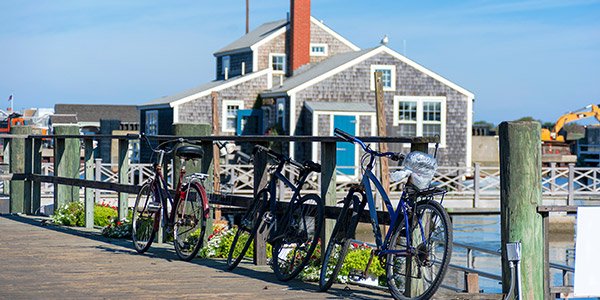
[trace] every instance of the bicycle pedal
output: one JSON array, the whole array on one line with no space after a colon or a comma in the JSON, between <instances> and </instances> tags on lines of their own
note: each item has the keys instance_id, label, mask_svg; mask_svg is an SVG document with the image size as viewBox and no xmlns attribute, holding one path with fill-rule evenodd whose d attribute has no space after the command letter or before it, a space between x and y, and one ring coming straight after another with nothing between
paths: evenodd
<instances>
[{"instance_id":1,"label":"bicycle pedal","mask_svg":"<svg viewBox=\"0 0 600 300\"><path fill-rule=\"evenodd\" d=\"M364 270L356 269L351 269L348 276L350 280L357 281L361 280L362 279L367 278L367 276Z\"/></svg>"}]
</instances>

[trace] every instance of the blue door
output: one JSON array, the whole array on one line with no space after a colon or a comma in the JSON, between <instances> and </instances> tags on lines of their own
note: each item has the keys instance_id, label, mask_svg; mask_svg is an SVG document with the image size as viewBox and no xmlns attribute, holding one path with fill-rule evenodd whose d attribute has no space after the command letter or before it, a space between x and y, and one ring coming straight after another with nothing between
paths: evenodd
<instances>
[{"instance_id":1,"label":"blue door","mask_svg":"<svg viewBox=\"0 0 600 300\"><path fill-rule=\"evenodd\" d=\"M338 172L347 175L355 175L355 145L351 143L347 142L337 142L336 149ZM355 135L356 129L356 116L350 116L334 115L334 128L338 128L352 135ZM346 168L351 167L353 168Z\"/></svg>"},{"instance_id":2,"label":"blue door","mask_svg":"<svg viewBox=\"0 0 600 300\"><path fill-rule=\"evenodd\" d=\"M247 109L245 110L238 110L237 117L237 131L238 135L263 135L263 111L254 109Z\"/></svg>"}]
</instances>

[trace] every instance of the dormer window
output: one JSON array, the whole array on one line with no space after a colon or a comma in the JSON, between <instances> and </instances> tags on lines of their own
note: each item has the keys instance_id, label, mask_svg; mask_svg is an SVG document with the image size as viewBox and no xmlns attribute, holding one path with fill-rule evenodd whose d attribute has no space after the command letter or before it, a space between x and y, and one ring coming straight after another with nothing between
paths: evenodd
<instances>
[{"instance_id":1,"label":"dormer window","mask_svg":"<svg viewBox=\"0 0 600 300\"><path fill-rule=\"evenodd\" d=\"M280 73L284 73L286 69L285 68L286 57L285 54L283 54L271 53L270 56L271 66L274 72Z\"/></svg>"},{"instance_id":2,"label":"dormer window","mask_svg":"<svg viewBox=\"0 0 600 300\"><path fill-rule=\"evenodd\" d=\"M230 56L223 56L222 59L222 67L221 74L226 74L226 68L229 74L231 70L230 67Z\"/></svg>"},{"instance_id":3,"label":"dormer window","mask_svg":"<svg viewBox=\"0 0 600 300\"><path fill-rule=\"evenodd\" d=\"M310 55L313 56L327 56L328 44L312 43L310 45Z\"/></svg>"}]
</instances>

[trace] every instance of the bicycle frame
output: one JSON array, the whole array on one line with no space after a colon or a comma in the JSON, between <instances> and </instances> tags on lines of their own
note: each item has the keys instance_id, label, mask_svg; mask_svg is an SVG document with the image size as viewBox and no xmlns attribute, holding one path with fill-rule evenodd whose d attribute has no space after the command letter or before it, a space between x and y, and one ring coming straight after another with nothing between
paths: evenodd
<instances>
[{"instance_id":1,"label":"bicycle frame","mask_svg":"<svg viewBox=\"0 0 600 300\"><path fill-rule=\"evenodd\" d=\"M175 216L175 210L180 200L186 197L180 194L184 185L182 182L186 173L185 166L185 162L182 166L177 183L175 193L175 197L172 197L168 190L168 185L162 174L162 163L165 153L164 151L160 151L159 163L154 165L155 175L151 180L152 181L151 185L163 206L163 212L162 217L157 211L157 218L161 218L160 226L164 228L163 220L167 220L167 224L173 224ZM203 195L203 199L206 199L205 190L202 185L191 181L189 184L195 184L199 189ZM207 202L203 201L204 214L207 218L209 215L209 208ZM167 208L170 203L172 210L171 208L170 214ZM186 190L189 194L190 189ZM158 226L158 222L156 222L156 226ZM154 230L158 230L158 228L154 228Z\"/></svg>"}]
</instances>

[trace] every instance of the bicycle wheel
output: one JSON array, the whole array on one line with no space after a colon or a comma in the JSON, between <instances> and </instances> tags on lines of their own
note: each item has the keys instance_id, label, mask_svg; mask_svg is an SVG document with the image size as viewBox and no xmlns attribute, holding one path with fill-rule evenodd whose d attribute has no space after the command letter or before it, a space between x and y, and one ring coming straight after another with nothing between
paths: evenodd
<instances>
[{"instance_id":1,"label":"bicycle wheel","mask_svg":"<svg viewBox=\"0 0 600 300\"><path fill-rule=\"evenodd\" d=\"M182 195L186 195L184 199L180 199L176 207L173 232L175 250L180 259L185 261L189 261L194 258L202 247L204 239L206 227L206 222L204 206L207 200L204 192L201 187L193 183L187 185L182 191Z\"/></svg>"},{"instance_id":2,"label":"bicycle wheel","mask_svg":"<svg viewBox=\"0 0 600 300\"><path fill-rule=\"evenodd\" d=\"M149 249L154 239L157 227L157 222L160 222L160 215L162 206L159 198L155 193L155 191L150 183L145 183L142 187L137 195L132 217L132 238L134 247L138 253L143 253Z\"/></svg>"},{"instance_id":3,"label":"bicycle wheel","mask_svg":"<svg viewBox=\"0 0 600 300\"><path fill-rule=\"evenodd\" d=\"M265 203L267 203L269 196L267 189L262 189L257 195L242 218L229 250L227 261L227 267L229 270L233 270L243 258L251 244L258 230L259 226L262 222L262 216L265 211Z\"/></svg>"},{"instance_id":4,"label":"bicycle wheel","mask_svg":"<svg viewBox=\"0 0 600 300\"><path fill-rule=\"evenodd\" d=\"M357 222L351 222L352 217L350 214L350 205L354 204L351 212L356 213L358 209L358 197L354 195L344 200L344 204L335 224L323 258L319 281L319 287L320 291L327 291L335 281L347 254ZM355 223L353 227L351 224Z\"/></svg>"},{"instance_id":5,"label":"bicycle wheel","mask_svg":"<svg viewBox=\"0 0 600 300\"><path fill-rule=\"evenodd\" d=\"M288 281L298 275L308 263L318 243L324 218L323 217L324 211L323 204L320 197L315 194L308 194L303 196L298 200L290 204L290 209L286 216L281 223L277 224L278 229L274 237L271 241L272 248L273 268L278 279L282 281Z\"/></svg>"},{"instance_id":6,"label":"bicycle wheel","mask_svg":"<svg viewBox=\"0 0 600 300\"><path fill-rule=\"evenodd\" d=\"M388 282L388 287L394 299L428 299L432 297L441 284L448 268L452 250L452 230L449 216L445 210L439 203L432 200L425 200L417 203L416 208L416 222L408 221L414 225L409 226L409 235L414 252L408 255L388 254L386 258L386 274ZM397 250L407 250L406 228L403 220L393 233L390 243L390 249Z\"/></svg>"}]
</instances>

